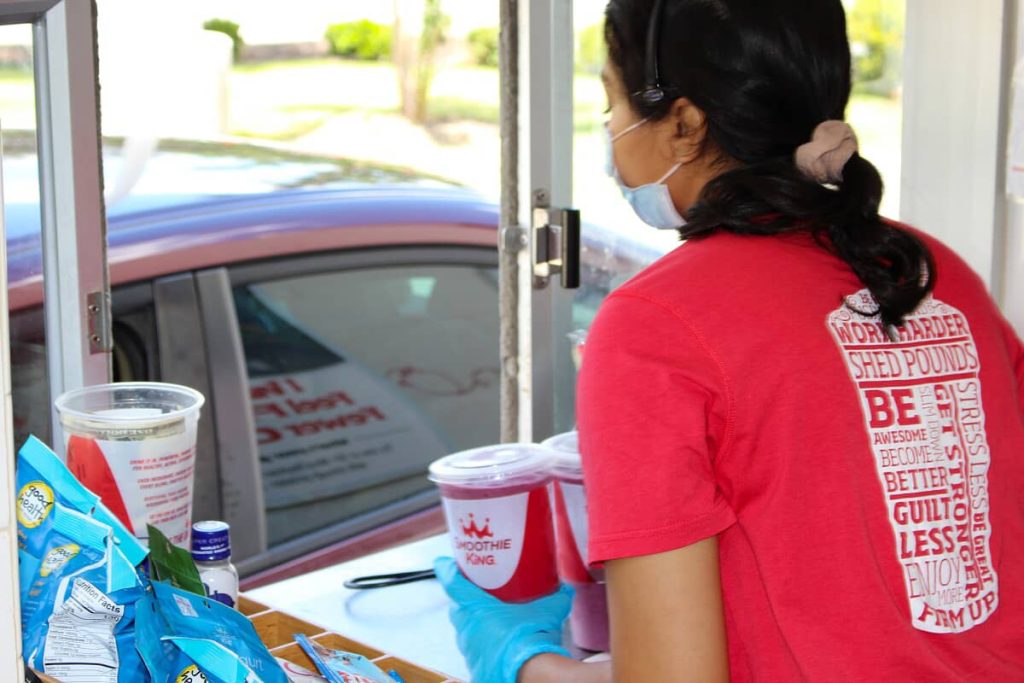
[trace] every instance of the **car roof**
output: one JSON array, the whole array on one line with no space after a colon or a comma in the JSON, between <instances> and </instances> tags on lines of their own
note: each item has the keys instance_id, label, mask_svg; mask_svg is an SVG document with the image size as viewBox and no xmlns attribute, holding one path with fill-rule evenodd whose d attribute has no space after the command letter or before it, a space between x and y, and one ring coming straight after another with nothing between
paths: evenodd
<instances>
[{"instance_id":1,"label":"car roof","mask_svg":"<svg viewBox=\"0 0 1024 683\"><path fill-rule=\"evenodd\" d=\"M496 248L500 210L495 201L443 179L400 167L304 154L262 146L227 142L161 141L154 146L143 141L105 139L103 147L110 281L116 286L186 271L304 253L401 245L457 245ZM5 132L3 165L10 307L16 310L40 304L43 296L38 185L34 132ZM620 259L630 267L652 261L661 254L648 243L588 223L584 232L584 256L612 273L621 269Z\"/></svg>"},{"instance_id":2,"label":"car roof","mask_svg":"<svg viewBox=\"0 0 1024 683\"><path fill-rule=\"evenodd\" d=\"M328 249L361 248L395 244L457 244L495 247L499 207L470 190L406 169L296 154L248 145L209 143L166 143L146 160L140 174L129 145L107 144L103 150L108 192L108 252L112 286L187 270ZM33 150L16 137L13 145L6 141L4 161L8 258L12 308L20 308L41 302L41 258L37 174ZM120 195L125 174L135 175L130 192Z\"/></svg>"}]
</instances>

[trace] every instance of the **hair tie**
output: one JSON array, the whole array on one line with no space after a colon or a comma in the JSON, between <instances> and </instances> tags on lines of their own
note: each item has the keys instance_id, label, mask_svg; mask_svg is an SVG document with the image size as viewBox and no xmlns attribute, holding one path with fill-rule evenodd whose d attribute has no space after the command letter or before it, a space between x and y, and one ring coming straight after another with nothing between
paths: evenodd
<instances>
[{"instance_id":1,"label":"hair tie","mask_svg":"<svg viewBox=\"0 0 1024 683\"><path fill-rule=\"evenodd\" d=\"M856 135L850 125L840 120L828 120L818 125L814 130L811 141L797 148L795 155L795 162L798 169L804 174L820 183L841 183L843 169L852 156L858 151L858 143Z\"/></svg>"}]
</instances>

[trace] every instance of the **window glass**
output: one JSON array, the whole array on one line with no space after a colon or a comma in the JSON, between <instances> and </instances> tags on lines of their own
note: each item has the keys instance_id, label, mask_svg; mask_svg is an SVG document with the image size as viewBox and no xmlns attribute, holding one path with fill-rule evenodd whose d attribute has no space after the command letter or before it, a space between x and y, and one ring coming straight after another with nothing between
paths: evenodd
<instances>
[{"instance_id":1,"label":"window glass","mask_svg":"<svg viewBox=\"0 0 1024 683\"><path fill-rule=\"evenodd\" d=\"M2 112L4 222L8 254L12 397L14 424L14 444L17 449L31 433L48 442L50 436L49 387L43 311L43 299L38 157L36 138L35 94L32 53L32 31L30 25L0 26L0 108Z\"/></svg>"},{"instance_id":2,"label":"window glass","mask_svg":"<svg viewBox=\"0 0 1024 683\"><path fill-rule=\"evenodd\" d=\"M497 269L457 265L403 265L310 275L238 286L234 293L251 390L268 518L268 540L272 545L432 487L424 475L428 462L452 451L495 442L499 436Z\"/></svg>"},{"instance_id":3,"label":"window glass","mask_svg":"<svg viewBox=\"0 0 1024 683\"><path fill-rule=\"evenodd\" d=\"M573 4L574 39L573 120L573 205L581 211L584 221L598 224L624 241L642 243L661 253L669 251L680 243L676 232L655 230L641 222L624 198L616 182L607 172L608 148L605 131L608 103L600 78L600 73L606 59L604 36L604 11L608 0L575 0Z\"/></svg>"},{"instance_id":4,"label":"window glass","mask_svg":"<svg viewBox=\"0 0 1024 683\"><path fill-rule=\"evenodd\" d=\"M678 235L673 231L654 230L639 220L607 171L608 144L605 138L607 100L599 77L606 57L603 32L604 12L608 0L575 0L573 7L574 34L572 194L573 206L580 210L583 221L580 288L574 292L570 321L557 312L553 324L559 332L559 348L555 349L556 363L560 365L570 356L578 366L583 341L604 296L679 243ZM553 403L555 430L560 432L575 428L574 390L575 374L570 372L556 377Z\"/></svg>"},{"instance_id":5,"label":"window glass","mask_svg":"<svg viewBox=\"0 0 1024 683\"><path fill-rule=\"evenodd\" d=\"M897 220L900 216L900 195L902 156L902 72L905 26L906 0L844 0L853 66L853 89L846 117L857 133L862 156L874 164L885 182L885 192L880 209L883 215Z\"/></svg>"}]
</instances>

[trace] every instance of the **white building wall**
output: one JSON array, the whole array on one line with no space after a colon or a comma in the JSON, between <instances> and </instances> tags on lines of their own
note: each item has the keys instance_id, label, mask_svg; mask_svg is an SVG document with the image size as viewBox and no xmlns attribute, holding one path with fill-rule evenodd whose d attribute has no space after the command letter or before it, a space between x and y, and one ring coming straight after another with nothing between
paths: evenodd
<instances>
[{"instance_id":1,"label":"white building wall","mask_svg":"<svg viewBox=\"0 0 1024 683\"><path fill-rule=\"evenodd\" d=\"M1016 199L1008 199L1007 220L1005 232L1004 269L1002 292L1003 310L1020 335L1024 338L1024 196ZM1019 103L1016 108L1019 120L1010 122L1011 127L1015 126L1019 135L1024 136L1024 11L1018 6L1016 10L1016 31L1011 62L1015 65L1011 78L1018 84L1019 91L1015 92L1011 89L1011 97L1016 97ZM1010 165L1015 165L1022 160L1015 158L1008 160ZM1018 147L1011 140L1010 149ZM1024 139L1020 144L1024 147Z\"/></svg>"},{"instance_id":2,"label":"white building wall","mask_svg":"<svg viewBox=\"0 0 1024 683\"><path fill-rule=\"evenodd\" d=\"M907 0L904 83L903 166L901 189L901 219L943 240L967 260L991 288L998 273L994 262L1000 250L1003 191L1001 185L1003 152L999 127L1000 115L1004 104L1002 72L1004 0Z\"/></svg>"}]
</instances>

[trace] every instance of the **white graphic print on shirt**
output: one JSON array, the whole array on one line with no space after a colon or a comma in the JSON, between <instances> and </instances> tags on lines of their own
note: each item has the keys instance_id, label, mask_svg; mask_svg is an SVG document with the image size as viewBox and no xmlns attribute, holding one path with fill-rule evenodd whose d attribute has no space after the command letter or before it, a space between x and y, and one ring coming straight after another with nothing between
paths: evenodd
<instances>
[{"instance_id":1,"label":"white graphic print on shirt","mask_svg":"<svg viewBox=\"0 0 1024 683\"><path fill-rule=\"evenodd\" d=\"M897 559L902 567L914 628L933 633L958 633L984 622L998 607L998 583L989 548L990 534L988 484L990 458L982 403L978 353L965 316L957 309L930 297L896 330L897 340L890 341L877 317L864 316L844 306L830 313L827 325L840 348L858 392L896 543ZM847 299L849 306L861 311L874 311L878 307L866 289Z\"/></svg>"}]
</instances>

